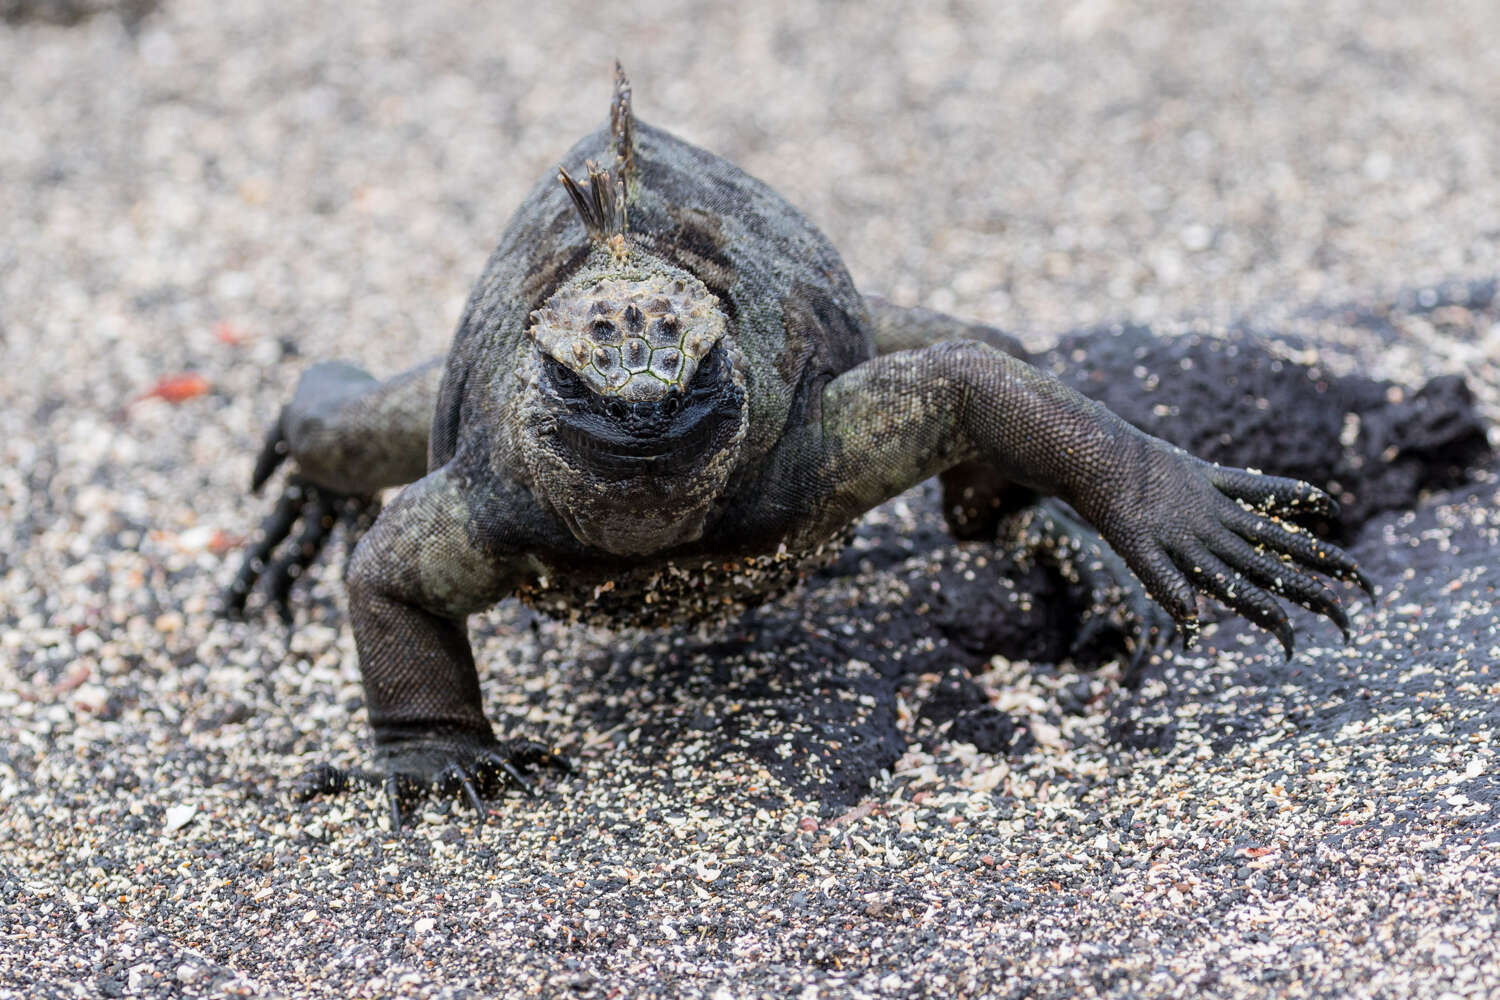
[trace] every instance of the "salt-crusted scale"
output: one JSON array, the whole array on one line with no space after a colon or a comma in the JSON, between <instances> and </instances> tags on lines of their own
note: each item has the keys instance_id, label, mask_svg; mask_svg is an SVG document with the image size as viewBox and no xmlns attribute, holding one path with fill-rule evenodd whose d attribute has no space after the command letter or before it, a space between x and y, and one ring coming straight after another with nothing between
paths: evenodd
<instances>
[{"instance_id":1,"label":"salt-crusted scale","mask_svg":"<svg viewBox=\"0 0 1500 1000\"><path fill-rule=\"evenodd\" d=\"M832 538L805 550L790 551L784 546L771 553L729 557L704 556L694 559L677 559L655 566L599 569L595 572L546 573L518 588L515 595L525 604L555 619L617 629L658 628L728 620L785 594L814 572L833 563L855 534L851 525Z\"/></svg>"}]
</instances>

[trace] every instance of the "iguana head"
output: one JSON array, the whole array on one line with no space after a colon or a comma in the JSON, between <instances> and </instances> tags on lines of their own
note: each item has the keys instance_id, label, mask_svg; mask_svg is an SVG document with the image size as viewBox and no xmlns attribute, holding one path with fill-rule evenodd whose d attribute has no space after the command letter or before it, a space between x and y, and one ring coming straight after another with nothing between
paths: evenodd
<instances>
[{"instance_id":1,"label":"iguana head","mask_svg":"<svg viewBox=\"0 0 1500 1000\"><path fill-rule=\"evenodd\" d=\"M621 238L598 245L584 265L533 312L518 369L523 385L521 450L532 473L533 487L581 541L619 555L637 555L682 545L700 537L738 460L747 424L743 372L718 299L698 278L639 244L628 244Z\"/></svg>"},{"instance_id":2,"label":"iguana head","mask_svg":"<svg viewBox=\"0 0 1500 1000\"><path fill-rule=\"evenodd\" d=\"M612 265L586 269L532 313L528 336L538 350L579 380L596 396L632 403L650 403L680 397L693 382L701 363L722 340L727 325L716 298L696 277L639 251L634 255L644 266Z\"/></svg>"}]
</instances>

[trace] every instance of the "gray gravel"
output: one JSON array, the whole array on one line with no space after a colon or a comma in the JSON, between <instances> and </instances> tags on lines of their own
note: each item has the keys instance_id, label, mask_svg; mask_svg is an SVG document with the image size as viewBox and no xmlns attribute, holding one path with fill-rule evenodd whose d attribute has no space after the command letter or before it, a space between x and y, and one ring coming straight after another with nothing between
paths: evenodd
<instances>
[{"instance_id":1,"label":"gray gravel","mask_svg":"<svg viewBox=\"0 0 1500 1000\"><path fill-rule=\"evenodd\" d=\"M927 491L885 505L861 531L897 556L856 564L721 633L614 634L547 623L507 605L475 624L490 715L511 730L554 739L582 773L497 804L487 826L436 801L406 837L390 837L373 794L293 803L290 781L312 764L361 762L364 719L336 563L319 568L291 635L270 617L219 622L211 608L265 502L243 492L259 434L309 358L348 357L386 374L442 350L489 247L525 188L606 111L613 58L631 71L640 116L732 158L801 204L841 247L861 287L1001 325L1041 347L1074 327L1134 318L1168 330L1248 326L1310 338L1327 368L1407 382L1463 373L1489 419L1500 417L1500 316L1493 301L1446 307L1438 284L1500 275L1500 10L1491 1L1227 4L1117 0L958 5L708 4L319 4L40 4L74 14L29 17L21 0L0 8L0 756L0 996L1477 996L1500 995L1500 516L1495 472L1369 524L1354 546L1381 592L1356 599L1354 643L1301 616L1302 652L1288 664L1264 637L1229 622L1125 688L1118 670L961 658L928 634L872 631L931 599L934 574L993 574L983 552L941 542ZM947 677L972 666L992 708L1025 733L1008 753L982 753L919 714ZM864 749L874 782L851 789L823 760L809 706L840 725L889 712L908 743ZM879 705L839 686L915 657L921 665Z\"/></svg>"}]
</instances>

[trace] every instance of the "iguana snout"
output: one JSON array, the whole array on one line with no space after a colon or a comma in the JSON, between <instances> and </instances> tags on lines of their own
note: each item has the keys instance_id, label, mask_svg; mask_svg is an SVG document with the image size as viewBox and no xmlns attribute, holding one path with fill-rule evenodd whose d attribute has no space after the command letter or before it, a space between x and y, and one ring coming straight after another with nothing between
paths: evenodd
<instances>
[{"instance_id":1,"label":"iguana snout","mask_svg":"<svg viewBox=\"0 0 1500 1000\"><path fill-rule=\"evenodd\" d=\"M623 263L607 246L600 246L585 265L532 313L516 371L523 388L515 399L515 436L535 495L565 523L577 540L616 555L636 555L664 550L699 539L738 459L748 424L746 385L718 298L696 277L637 246ZM617 516L622 504L635 513L627 519Z\"/></svg>"},{"instance_id":2,"label":"iguana snout","mask_svg":"<svg viewBox=\"0 0 1500 1000\"><path fill-rule=\"evenodd\" d=\"M619 395L600 395L569 367L549 358L544 366L546 387L561 405L556 417L557 436L566 448L598 473L618 477L647 474L662 475L689 471L709 454L723 447L736 435L744 396L733 384L731 365L722 346L715 345L699 364L687 386L673 383L660 398L631 402Z\"/></svg>"}]
</instances>

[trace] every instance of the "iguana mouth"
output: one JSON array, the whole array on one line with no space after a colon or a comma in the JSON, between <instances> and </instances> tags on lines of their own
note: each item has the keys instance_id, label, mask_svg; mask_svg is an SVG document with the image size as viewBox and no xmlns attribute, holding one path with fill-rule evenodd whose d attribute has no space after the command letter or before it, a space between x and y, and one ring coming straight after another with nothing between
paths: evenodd
<instances>
[{"instance_id":1,"label":"iguana mouth","mask_svg":"<svg viewBox=\"0 0 1500 1000\"><path fill-rule=\"evenodd\" d=\"M548 357L545 367L546 378L562 407L557 414L556 432L567 450L583 459L598 472L609 475L661 474L688 471L729 440L738 426L744 394L728 375L728 362L720 345L707 354L686 390L675 390L658 400L632 403L593 392L575 373Z\"/></svg>"}]
</instances>

